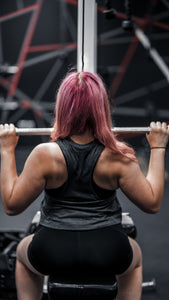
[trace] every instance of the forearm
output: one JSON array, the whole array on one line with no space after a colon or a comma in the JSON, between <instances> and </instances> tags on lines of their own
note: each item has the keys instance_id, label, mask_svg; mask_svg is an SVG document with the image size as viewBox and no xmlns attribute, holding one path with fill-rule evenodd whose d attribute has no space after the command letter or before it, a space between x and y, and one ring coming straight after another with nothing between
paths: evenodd
<instances>
[{"instance_id":1,"label":"forearm","mask_svg":"<svg viewBox=\"0 0 169 300\"><path fill-rule=\"evenodd\" d=\"M12 194L17 177L16 163L15 160L15 150L13 149L7 148L9 149L6 148L2 149L1 150L1 178L0 185L1 197L4 208L7 213L8 211L8 210L10 206L10 202Z\"/></svg>"},{"instance_id":2,"label":"forearm","mask_svg":"<svg viewBox=\"0 0 169 300\"><path fill-rule=\"evenodd\" d=\"M153 198L153 202L155 209L155 210L159 210L163 196L164 191L165 177L165 149L152 149L151 152L150 158L149 167L147 175L147 179L149 182L152 190Z\"/></svg>"}]
</instances>

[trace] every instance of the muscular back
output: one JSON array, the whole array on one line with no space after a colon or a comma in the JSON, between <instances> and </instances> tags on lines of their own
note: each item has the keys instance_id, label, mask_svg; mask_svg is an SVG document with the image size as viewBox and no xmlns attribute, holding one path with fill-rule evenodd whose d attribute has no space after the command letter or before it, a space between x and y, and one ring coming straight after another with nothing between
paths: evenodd
<instances>
[{"instance_id":1,"label":"muscular back","mask_svg":"<svg viewBox=\"0 0 169 300\"><path fill-rule=\"evenodd\" d=\"M120 155L112 153L112 151L106 148L102 152L97 162L93 175L93 179L97 185L103 188L111 190L117 189L118 187L119 166L121 163L120 159ZM55 143L50 143L46 144L43 144L41 147L46 149L45 153L46 159L42 162L45 163L45 167L47 174L46 175L46 188L50 189L51 188L56 188L62 185L67 179L68 174L67 173L67 168L64 156L58 145ZM46 163L48 168L46 169ZM48 163L44 162L47 160Z\"/></svg>"}]
</instances>

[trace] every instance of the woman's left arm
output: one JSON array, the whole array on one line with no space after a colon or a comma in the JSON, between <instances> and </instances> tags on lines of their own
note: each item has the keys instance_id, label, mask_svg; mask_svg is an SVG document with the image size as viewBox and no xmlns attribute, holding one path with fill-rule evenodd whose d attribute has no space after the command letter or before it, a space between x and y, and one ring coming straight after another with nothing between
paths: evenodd
<instances>
[{"instance_id":1,"label":"woman's left arm","mask_svg":"<svg viewBox=\"0 0 169 300\"><path fill-rule=\"evenodd\" d=\"M14 125L10 124L11 125L6 124L4 125L0 125L0 141L1 163L1 176L0 187L1 197L5 212L10 215L15 215L20 213L26 209L40 194L43 190L46 184L44 165L43 152L39 150L38 146L32 151L26 162L23 170L19 177L17 174L15 159L15 148L18 141Z\"/></svg>"}]
</instances>

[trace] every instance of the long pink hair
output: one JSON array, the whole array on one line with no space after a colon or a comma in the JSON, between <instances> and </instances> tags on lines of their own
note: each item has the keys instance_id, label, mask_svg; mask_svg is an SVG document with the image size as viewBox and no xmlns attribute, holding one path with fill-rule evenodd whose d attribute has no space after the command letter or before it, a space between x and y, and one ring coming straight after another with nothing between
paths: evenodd
<instances>
[{"instance_id":1,"label":"long pink hair","mask_svg":"<svg viewBox=\"0 0 169 300\"><path fill-rule=\"evenodd\" d=\"M114 152L119 153L136 161L134 150L125 143L119 142L111 129L112 125L109 104L108 96L102 80L98 75L83 71L79 73L77 72L68 73L64 80L62 82L58 91L56 101L56 106L54 126L54 130L51 135L52 140L63 139L69 136L83 134L87 129L91 132L95 138L99 140L103 144Z\"/></svg>"}]
</instances>

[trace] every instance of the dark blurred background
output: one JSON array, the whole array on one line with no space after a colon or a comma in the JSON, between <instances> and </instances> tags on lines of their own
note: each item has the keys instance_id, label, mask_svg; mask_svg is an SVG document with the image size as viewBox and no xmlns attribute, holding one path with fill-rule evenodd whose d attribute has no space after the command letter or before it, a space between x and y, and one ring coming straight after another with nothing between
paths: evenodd
<instances>
[{"instance_id":1,"label":"dark blurred background","mask_svg":"<svg viewBox=\"0 0 169 300\"><path fill-rule=\"evenodd\" d=\"M0 0L0 123L13 123L18 127L51 127L54 117L55 95L62 78L72 68L76 69L77 57L77 0ZM98 0L97 33L97 70L104 80L109 95L113 126L148 126L152 120L169 121L169 69L169 0L135 0L131 1L119 0ZM169 187L169 157L167 148L166 157L166 187L162 206L160 212L155 215L149 215L142 212L129 202L119 190L118 194L124 211L130 213L137 227L137 238L143 251L144 281L148 281L155 277L157 283L156 288L144 293L142 299L169 300L169 221L168 217L169 209L168 199ZM0 231L20 230L25 231L39 207L43 194L21 215L13 217L6 216L0 204ZM48 141L49 137L27 137L21 136L16 151L16 162L19 175L23 167L25 160L33 148L39 143ZM135 148L142 170L146 174L149 156L149 148L145 136L142 135L124 139ZM140 41L136 35L138 28L142 34Z\"/></svg>"}]
</instances>

